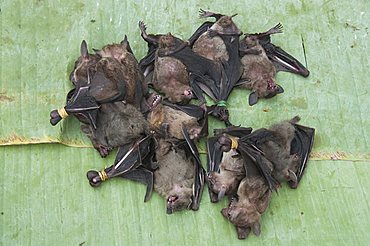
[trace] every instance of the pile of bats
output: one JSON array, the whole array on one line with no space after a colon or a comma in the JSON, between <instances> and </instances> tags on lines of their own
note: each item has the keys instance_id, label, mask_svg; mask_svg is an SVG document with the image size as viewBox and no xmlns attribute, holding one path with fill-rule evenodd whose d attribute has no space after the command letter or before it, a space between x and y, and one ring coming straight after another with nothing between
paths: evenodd
<instances>
[{"instance_id":1,"label":"pile of bats","mask_svg":"<svg viewBox=\"0 0 370 246\"><path fill-rule=\"evenodd\" d=\"M287 182L291 188L296 188L301 180L314 139L314 129L297 124L301 118L297 117L253 131L248 127L235 126L230 122L226 102L232 90L238 88L250 90L249 104L254 106L260 98L271 98L285 90L275 82L277 71L287 71L307 77L310 73L300 62L280 48L271 43L270 35L282 32L282 24L277 25L264 33L247 34L241 38L242 33L233 21L231 16L200 10L200 17L215 17L215 22L204 22L186 42L170 34L147 34L145 23L139 22L141 35L148 45L147 55L138 62L134 56L126 36L121 43L107 45L91 54L84 40L81 44L81 53L69 77L74 87L67 95L66 105L50 113L52 125L73 114L81 124L81 131L89 137L94 147L103 158L115 148L119 148L113 165L100 171L88 171L87 177L91 186L97 187L105 180L118 177L134 180L143 183L147 186L145 201L150 200L153 189L166 199L166 210L168 214L185 209L198 210L204 185L207 182L211 202L217 202L227 196L231 202L220 213L235 226L239 239L245 239L250 231L259 236L261 215L267 208L273 191L277 190L282 182ZM208 114L225 122L227 128L214 130L214 136L207 138L207 172L203 169L195 142L202 137L208 137ZM204 95L208 95L214 102L208 106Z\"/></svg>"}]
</instances>

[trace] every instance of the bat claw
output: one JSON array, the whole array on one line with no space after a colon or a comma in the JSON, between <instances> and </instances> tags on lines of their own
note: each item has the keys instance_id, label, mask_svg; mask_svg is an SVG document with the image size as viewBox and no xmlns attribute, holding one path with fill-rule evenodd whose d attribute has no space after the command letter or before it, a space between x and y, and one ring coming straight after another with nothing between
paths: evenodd
<instances>
[{"instance_id":1,"label":"bat claw","mask_svg":"<svg viewBox=\"0 0 370 246\"><path fill-rule=\"evenodd\" d=\"M139 21L139 27L142 32L145 33L147 28L146 25L143 21Z\"/></svg>"}]
</instances>

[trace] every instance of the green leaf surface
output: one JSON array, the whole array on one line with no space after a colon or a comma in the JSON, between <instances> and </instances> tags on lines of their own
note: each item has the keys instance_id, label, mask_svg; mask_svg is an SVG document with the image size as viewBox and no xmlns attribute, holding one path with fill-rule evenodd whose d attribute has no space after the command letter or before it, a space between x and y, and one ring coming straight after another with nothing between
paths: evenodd
<instances>
[{"instance_id":1,"label":"green leaf surface","mask_svg":"<svg viewBox=\"0 0 370 246\"><path fill-rule=\"evenodd\" d=\"M0 194L0 244L7 245L77 245L84 242L88 245L163 245L167 244L186 245L304 245L366 245L369 240L370 217L369 202L370 181L368 177L370 166L368 162L334 161L310 161L305 176L297 190L293 190L285 186L273 195L272 201L262 218L262 232L259 238L251 234L247 241L239 241L233 226L221 216L220 210L227 205L226 199L218 204L210 203L206 189L198 212L186 211L169 215L165 214L165 200L154 194L150 202L144 203L145 186L134 182L118 179L103 183L99 188L91 188L85 176L86 171L100 168L113 162L114 156L103 159L91 149L72 148L56 144L1 147L0 160L7 160L1 165Z\"/></svg>"},{"instance_id":2,"label":"green leaf surface","mask_svg":"<svg viewBox=\"0 0 370 246\"><path fill-rule=\"evenodd\" d=\"M24 145L0 147L0 245L76 245L84 242L88 245L161 245L166 244L189 245L226 245L230 244L273 245L367 245L370 239L370 201L369 197L370 183L370 119L369 115L370 95L370 68L369 44L370 2L366 0L340 2L319 0L281 1L179 1L104 1L2 0L0 4L0 145ZM89 187L85 174L90 169L98 169L113 164L114 153L102 160L93 148L71 148L63 145L79 147L91 147L91 143L79 130L79 123L71 116L53 128L49 122L49 111L64 106L66 93L73 87L69 81L69 74L79 54L80 43L85 38L91 51L108 43L119 42L126 33L137 58L142 58L146 52L146 44L141 38L137 24L139 20L145 20L149 33L172 33L186 40L204 20L196 18L200 8L228 14L239 13L233 19L244 33L262 32L280 22L284 25L284 33L272 36L272 41L305 64L304 43L307 65L311 73L307 79L288 73L278 73L277 80L286 92L268 100L261 100L252 108L248 104L249 91L234 89L228 102L232 123L255 128L265 127L276 121L301 115L302 123L316 128L315 142L308 168L299 189L291 190L285 187L275 194L269 207L262 219L262 233L260 237L250 236L246 242L237 240L233 226L224 219L219 212L226 202L211 205L205 190L199 212L187 211L169 216L165 214L165 203L156 193L150 202L143 203L145 186L125 180L113 180L96 189ZM222 123L211 120L210 128L224 127ZM64 144L27 145L30 143L60 143ZM200 147L204 154L205 148L201 142Z\"/></svg>"}]
</instances>

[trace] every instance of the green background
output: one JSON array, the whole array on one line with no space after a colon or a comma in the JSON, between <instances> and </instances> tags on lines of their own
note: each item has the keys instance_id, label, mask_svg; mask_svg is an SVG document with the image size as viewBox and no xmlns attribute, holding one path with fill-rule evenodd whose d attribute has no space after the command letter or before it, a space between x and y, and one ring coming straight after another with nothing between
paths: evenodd
<instances>
[{"instance_id":1,"label":"green background","mask_svg":"<svg viewBox=\"0 0 370 246\"><path fill-rule=\"evenodd\" d=\"M0 90L0 245L76 245L82 243L86 245L160 245L167 244L190 245L262 244L283 245L296 245L300 243L315 245L367 245L370 239L370 154L368 142L370 138L370 120L368 115L370 102L370 65L368 52L369 44L370 2L365 0L352 2L322 1L222 1L86 1L33 1L0 0L0 47L1 51ZM272 41L304 63L303 39L310 76L306 78L287 73L278 73L277 80L286 92L268 100L262 100L253 107L248 106L248 91L234 90L231 95L229 105L232 123L256 128L265 127L276 121L301 115L302 123L316 128L315 143L305 176L297 190L291 190L285 186L275 194L268 209L262 218L262 232L259 238L252 235L245 241L238 241L233 226L221 216L220 209L228 203L210 204L206 189L198 212L186 211L169 216L165 214L165 203L156 193L149 203L143 203L145 186L125 180L113 180L96 189L90 187L84 174L90 169L98 169L113 164L114 152L105 160L92 148L88 139L79 132L78 122L71 117L54 127L49 124L49 112L64 105L66 93L72 88L68 78L74 62L79 55L79 47L83 38L87 41L90 51L108 43L119 42L126 33L138 60L146 54L146 44L141 38L137 24L139 20L145 20L149 33L172 33L184 39L188 38L204 20L197 18L199 8L230 14L239 13L233 19L244 33L262 32L280 22L284 25L284 34L273 35ZM222 123L211 121L211 128L222 127ZM204 143L199 146L204 153Z\"/></svg>"}]
</instances>

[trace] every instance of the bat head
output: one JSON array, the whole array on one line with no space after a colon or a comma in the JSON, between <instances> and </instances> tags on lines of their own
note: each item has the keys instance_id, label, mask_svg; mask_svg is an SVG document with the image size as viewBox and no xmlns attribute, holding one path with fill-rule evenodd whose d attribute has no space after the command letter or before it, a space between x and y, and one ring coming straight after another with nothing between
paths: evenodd
<instances>
[{"instance_id":1,"label":"bat head","mask_svg":"<svg viewBox=\"0 0 370 246\"><path fill-rule=\"evenodd\" d=\"M95 50L96 54L97 54L102 57L110 57L120 60L124 59L127 55L127 53L133 54L132 50L129 43L127 39L127 38L126 34L124 38L119 44L110 44L106 45L100 50Z\"/></svg>"},{"instance_id":2,"label":"bat head","mask_svg":"<svg viewBox=\"0 0 370 246\"><path fill-rule=\"evenodd\" d=\"M240 30L233 21L232 18L238 14L234 14L236 15L228 16L223 16L213 25L211 29L213 29L217 31L222 34L235 35L241 35L241 31Z\"/></svg>"},{"instance_id":3,"label":"bat head","mask_svg":"<svg viewBox=\"0 0 370 246\"><path fill-rule=\"evenodd\" d=\"M80 50L81 54L79 58L75 61L74 68L69 77L74 86L83 86L87 84L88 82L89 77L88 72L89 74L89 68L93 66L100 60L101 56L93 54L89 54L88 51L87 44L85 40L83 40L81 44Z\"/></svg>"},{"instance_id":4,"label":"bat head","mask_svg":"<svg viewBox=\"0 0 370 246\"><path fill-rule=\"evenodd\" d=\"M228 207L221 210L222 215L238 228L251 228L255 235L259 236L260 232L260 224L259 222L261 215L257 210L255 205L251 203L247 202L240 202L235 196L231 201ZM241 239L245 238L245 234L243 230L238 230L238 237Z\"/></svg>"},{"instance_id":5,"label":"bat head","mask_svg":"<svg viewBox=\"0 0 370 246\"><path fill-rule=\"evenodd\" d=\"M159 47L162 48L170 48L172 47L176 44L175 39L175 38L170 32L165 35L160 36L159 41Z\"/></svg>"},{"instance_id":6,"label":"bat head","mask_svg":"<svg viewBox=\"0 0 370 246\"><path fill-rule=\"evenodd\" d=\"M267 82L266 91L264 97L266 98L270 98L275 96L276 95L284 92L284 90L280 85L276 84L275 80L271 78L269 78L268 80L267 78Z\"/></svg>"},{"instance_id":7,"label":"bat head","mask_svg":"<svg viewBox=\"0 0 370 246\"><path fill-rule=\"evenodd\" d=\"M265 76L259 81L262 82L258 84L258 85L254 90L249 96L249 105L251 106L257 103L258 99L261 98L271 98L279 94L284 92L284 90L280 85L276 84L275 79L270 76Z\"/></svg>"},{"instance_id":8,"label":"bat head","mask_svg":"<svg viewBox=\"0 0 370 246\"><path fill-rule=\"evenodd\" d=\"M189 209L192 203L192 199L193 193L192 188L187 187L183 185L175 185L175 186L171 191L167 197L167 203L166 208L167 214L171 214L176 211L180 211L185 209Z\"/></svg>"},{"instance_id":9,"label":"bat head","mask_svg":"<svg viewBox=\"0 0 370 246\"><path fill-rule=\"evenodd\" d=\"M242 39L241 43L241 47L251 48L256 46L259 45L258 37L256 35L250 34L246 34L244 38Z\"/></svg>"}]
</instances>

